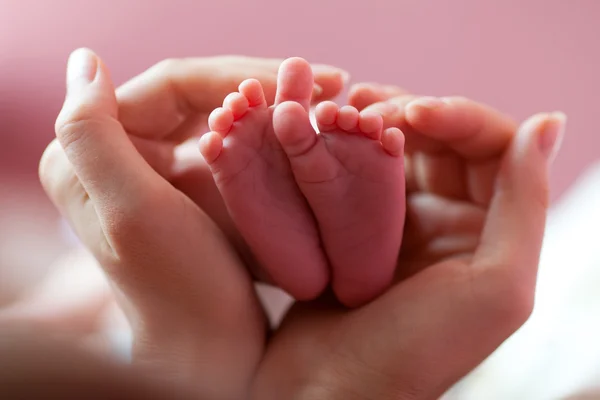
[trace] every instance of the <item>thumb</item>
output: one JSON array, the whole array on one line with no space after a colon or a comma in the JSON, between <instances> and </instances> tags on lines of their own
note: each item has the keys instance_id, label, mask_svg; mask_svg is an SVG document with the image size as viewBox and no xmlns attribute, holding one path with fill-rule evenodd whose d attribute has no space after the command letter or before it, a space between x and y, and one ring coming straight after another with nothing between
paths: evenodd
<instances>
[{"instance_id":1,"label":"thumb","mask_svg":"<svg viewBox=\"0 0 600 400\"><path fill-rule=\"evenodd\" d=\"M314 78L312 69L309 63L302 58L294 57L285 60L281 65L278 72L277 84L277 88L274 105L278 105L287 101L292 101L297 102L302 105L304 109L308 112L313 94L314 82Z\"/></svg>"},{"instance_id":2,"label":"thumb","mask_svg":"<svg viewBox=\"0 0 600 400\"><path fill-rule=\"evenodd\" d=\"M119 198L127 199L129 194L139 193L138 188L142 188L152 170L144 166L145 162L131 142L122 126L118 121L118 109L114 87L106 67L96 54L87 49L78 49L70 56L67 69L67 93L65 102L56 122L55 128L57 137L84 188L94 203L115 198L115 191L119 192Z\"/></svg>"},{"instance_id":3,"label":"thumb","mask_svg":"<svg viewBox=\"0 0 600 400\"><path fill-rule=\"evenodd\" d=\"M516 283L520 288L518 293L533 299L538 264L544 234L549 192L548 173L549 167L561 144L566 122L566 115L557 113L535 115L523 123L505 156L497 177L496 187L479 247L475 254L474 265L496 269L507 278L506 282Z\"/></svg>"}]
</instances>

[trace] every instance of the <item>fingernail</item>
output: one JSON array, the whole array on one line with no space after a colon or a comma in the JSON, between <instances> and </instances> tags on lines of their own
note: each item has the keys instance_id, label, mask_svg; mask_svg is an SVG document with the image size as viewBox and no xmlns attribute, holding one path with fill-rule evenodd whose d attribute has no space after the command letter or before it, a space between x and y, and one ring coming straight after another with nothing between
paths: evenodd
<instances>
[{"instance_id":1,"label":"fingernail","mask_svg":"<svg viewBox=\"0 0 600 400\"><path fill-rule=\"evenodd\" d=\"M323 93L323 87L318 84L314 83L313 87L312 96L314 98L321 96Z\"/></svg>"},{"instance_id":2,"label":"fingernail","mask_svg":"<svg viewBox=\"0 0 600 400\"><path fill-rule=\"evenodd\" d=\"M553 112L547 116L545 125L540 131L538 135L538 142L540 150L549 163L553 161L561 146L566 126L567 116L562 112Z\"/></svg>"},{"instance_id":3,"label":"fingernail","mask_svg":"<svg viewBox=\"0 0 600 400\"><path fill-rule=\"evenodd\" d=\"M75 51L69 57L67 68L67 84L69 89L84 86L92 82L96 76L98 68L98 63L96 55L89 49L82 48Z\"/></svg>"},{"instance_id":4,"label":"fingernail","mask_svg":"<svg viewBox=\"0 0 600 400\"><path fill-rule=\"evenodd\" d=\"M429 109L436 109L442 107L445 103L440 99L435 97L427 96L425 97L421 97L410 102L409 104L412 106L416 105L422 107Z\"/></svg>"}]
</instances>

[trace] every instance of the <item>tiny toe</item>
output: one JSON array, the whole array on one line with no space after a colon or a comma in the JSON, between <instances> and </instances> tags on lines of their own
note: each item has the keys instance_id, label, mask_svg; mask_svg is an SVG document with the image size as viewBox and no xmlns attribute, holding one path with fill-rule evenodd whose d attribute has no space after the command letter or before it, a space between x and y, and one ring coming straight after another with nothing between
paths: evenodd
<instances>
[{"instance_id":1,"label":"tiny toe","mask_svg":"<svg viewBox=\"0 0 600 400\"><path fill-rule=\"evenodd\" d=\"M243 94L236 92L230 94L223 100L223 108L229 109L232 113L234 120L238 120L239 119L246 114L249 106L249 102L247 98Z\"/></svg>"},{"instance_id":2,"label":"tiny toe","mask_svg":"<svg viewBox=\"0 0 600 400\"><path fill-rule=\"evenodd\" d=\"M400 129L392 127L383 131L381 139L382 146L386 152L393 156L397 157L403 155L404 145L404 136Z\"/></svg>"},{"instance_id":3,"label":"tiny toe","mask_svg":"<svg viewBox=\"0 0 600 400\"><path fill-rule=\"evenodd\" d=\"M247 98L250 107L266 106L266 102L264 92L261 84L258 80L254 79L248 79L239 84L239 92Z\"/></svg>"},{"instance_id":4,"label":"tiny toe","mask_svg":"<svg viewBox=\"0 0 600 400\"><path fill-rule=\"evenodd\" d=\"M213 162L217 159L221 152L223 145L223 138L216 132L212 131L205 134L200 138L199 143L199 149L201 154L205 160L210 166Z\"/></svg>"},{"instance_id":5,"label":"tiny toe","mask_svg":"<svg viewBox=\"0 0 600 400\"><path fill-rule=\"evenodd\" d=\"M233 125L234 119L233 113L228 109L220 107L214 110L209 116L208 121L209 129L216 132L220 133L224 135L228 133Z\"/></svg>"},{"instance_id":6,"label":"tiny toe","mask_svg":"<svg viewBox=\"0 0 600 400\"><path fill-rule=\"evenodd\" d=\"M329 131L336 128L336 121L338 114L339 108L337 104L331 101L326 101L318 104L315 110L315 116L320 133L321 132Z\"/></svg>"},{"instance_id":7,"label":"tiny toe","mask_svg":"<svg viewBox=\"0 0 600 400\"><path fill-rule=\"evenodd\" d=\"M358 110L354 107L350 106L345 106L339 109L337 120L337 125L343 130L349 132L356 130L359 120L359 114Z\"/></svg>"},{"instance_id":8,"label":"tiny toe","mask_svg":"<svg viewBox=\"0 0 600 400\"><path fill-rule=\"evenodd\" d=\"M359 118L358 126L360 131L370 138L376 140L380 139L383 126L383 118L379 113L366 111L360 113Z\"/></svg>"},{"instance_id":9,"label":"tiny toe","mask_svg":"<svg viewBox=\"0 0 600 400\"><path fill-rule=\"evenodd\" d=\"M317 137L316 133L312 127L309 117L305 109L298 102L287 101L276 106L273 115L273 121L274 131L281 145L288 157L292 158L302 156L311 150L315 145L317 141Z\"/></svg>"},{"instance_id":10,"label":"tiny toe","mask_svg":"<svg viewBox=\"0 0 600 400\"><path fill-rule=\"evenodd\" d=\"M306 60L294 56L283 61L278 71L277 90L275 101L275 105L288 101L293 101L299 103L307 111L309 110L312 94L315 87L312 69L310 65Z\"/></svg>"}]
</instances>

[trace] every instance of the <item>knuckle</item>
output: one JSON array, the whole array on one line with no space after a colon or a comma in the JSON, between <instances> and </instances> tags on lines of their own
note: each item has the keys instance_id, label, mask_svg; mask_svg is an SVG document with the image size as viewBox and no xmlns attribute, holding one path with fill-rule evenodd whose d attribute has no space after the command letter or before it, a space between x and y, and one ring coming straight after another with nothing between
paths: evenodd
<instances>
[{"instance_id":1,"label":"knuckle","mask_svg":"<svg viewBox=\"0 0 600 400\"><path fill-rule=\"evenodd\" d=\"M103 229L106 237L113 251L118 258L126 257L131 250L136 247L135 243L139 240L139 233L143 231L141 230L142 220L137 213L132 213L127 208L119 207L115 207L110 214L104 216L103 221Z\"/></svg>"},{"instance_id":2,"label":"knuckle","mask_svg":"<svg viewBox=\"0 0 600 400\"><path fill-rule=\"evenodd\" d=\"M537 196L535 196L533 200L543 209L548 209L550 206L550 190L548 185L545 185L543 183L537 192L536 190Z\"/></svg>"},{"instance_id":3,"label":"knuckle","mask_svg":"<svg viewBox=\"0 0 600 400\"><path fill-rule=\"evenodd\" d=\"M73 109L59 116L55 125L55 133L65 151L68 151L71 146L88 136L90 133L98 130L108 122L107 117L98 113L94 105L83 103Z\"/></svg>"},{"instance_id":4,"label":"knuckle","mask_svg":"<svg viewBox=\"0 0 600 400\"><path fill-rule=\"evenodd\" d=\"M61 123L56 129L56 134L63 148L66 152L70 151L74 144L78 143L85 138L86 134L85 134L90 128L90 121L86 120L72 120Z\"/></svg>"},{"instance_id":5,"label":"knuckle","mask_svg":"<svg viewBox=\"0 0 600 400\"><path fill-rule=\"evenodd\" d=\"M85 191L80 183L60 145L57 141L53 141L48 147L42 156L39 167L39 178L44 189L53 202L60 208L65 207L70 202L87 198Z\"/></svg>"},{"instance_id":6,"label":"knuckle","mask_svg":"<svg viewBox=\"0 0 600 400\"><path fill-rule=\"evenodd\" d=\"M153 210L144 209L146 202L139 196L129 196L126 201L109 204L95 203L89 203L94 209L99 221L99 227L102 233L102 240L93 244L94 253L105 267L111 266L117 268L124 265L130 265L131 260L136 260L154 246L157 244L148 240L148 236L153 232L148 225L148 215L152 215Z\"/></svg>"},{"instance_id":7,"label":"knuckle","mask_svg":"<svg viewBox=\"0 0 600 400\"><path fill-rule=\"evenodd\" d=\"M482 292L483 297L482 302L484 311L493 317L500 324L512 332L517 329L527 321L534 309L535 295L535 284L531 285L531 281L509 271L511 270L518 271L526 270L526 268L492 268L480 276L486 281L480 286L487 289Z\"/></svg>"},{"instance_id":8,"label":"knuckle","mask_svg":"<svg viewBox=\"0 0 600 400\"><path fill-rule=\"evenodd\" d=\"M140 241L144 241L156 231L150 226L153 220L149 216L158 214L163 208L162 203L152 196L134 195L136 196L130 196L122 202L115 204L106 212L102 212L104 219L103 223L105 232L117 254L124 255L131 251L131 246Z\"/></svg>"}]
</instances>

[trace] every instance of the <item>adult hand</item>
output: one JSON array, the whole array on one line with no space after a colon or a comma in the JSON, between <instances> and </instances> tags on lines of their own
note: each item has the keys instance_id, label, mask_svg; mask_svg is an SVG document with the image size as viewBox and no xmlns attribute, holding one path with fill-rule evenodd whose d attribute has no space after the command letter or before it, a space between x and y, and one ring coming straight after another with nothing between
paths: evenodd
<instances>
[{"instance_id":1,"label":"adult hand","mask_svg":"<svg viewBox=\"0 0 600 400\"><path fill-rule=\"evenodd\" d=\"M405 131L408 160L407 178L409 182L407 224L398 269L398 282L385 294L363 308L348 311L327 300L294 305L270 343L255 384L255 397L262 399L290 398L369 399L434 399L442 395L449 387L482 361L525 322L532 310L538 264L548 202L548 167L559 145L565 121L562 114L538 114L522 124L515 137L516 126L512 121L491 109L462 98L433 99L402 95L369 107L383 113L387 126L396 125ZM369 103L365 97L381 101L394 92L388 88L364 86L351 91L351 104Z\"/></svg>"},{"instance_id":2,"label":"adult hand","mask_svg":"<svg viewBox=\"0 0 600 400\"><path fill-rule=\"evenodd\" d=\"M176 144L196 133L197 124L244 78L255 75L262 79L267 95L272 100L279 61L236 58L172 61L161 64L123 86L116 96L107 69L96 55L88 50L78 50L70 59L67 77L67 97L56 125L57 139L48 148L40 164L40 177L49 196L71 223L78 235L99 261L116 289L134 332L134 354L136 362L153 366L164 376L195 385L199 393L210 398L237 398L246 393L257 364L262 357L266 325L263 313L257 302L252 282L227 240L209 217L186 195L178 184L200 185L194 178L206 168L198 153L189 164L175 153ZM318 79L315 98L337 95L343 84L344 73L337 68L316 66ZM179 87L185 87L185 94L181 95Z\"/></svg>"},{"instance_id":3,"label":"adult hand","mask_svg":"<svg viewBox=\"0 0 600 400\"><path fill-rule=\"evenodd\" d=\"M543 120L527 124L506 155L503 169L497 175L498 188L487 219L487 230L477 251L463 253L474 262L438 262L397 286L383 297L365 308L350 312L316 303L297 307L292 312L271 344L255 385L255 392L268 398L282 396L287 393L311 398L320 391L349 398L351 393L360 398L378 398L382 395L410 393L426 396L441 391L487 355L525 318L531 305L534 279L521 282L521 277L530 277L535 268L539 246L526 246L541 239L545 207L531 200L530 196L545 192L545 155L538 149L536 140L545 122L553 125L552 121ZM498 216L503 211L513 224L514 218L524 212L523 227L532 227L533 234L520 243L528 251L507 255L523 262L523 276L515 267L499 268L510 261L493 252L501 247L483 245L512 229L512 224L503 225ZM499 126L496 121L488 130L475 130L474 138L484 152L495 142L497 158L512 140L513 131L502 141L486 139L486 135L498 136ZM54 193L64 193L63 199L54 199L60 204L71 204L73 210L90 203L77 203L77 195L82 190L67 192L55 189ZM227 325L228 319L223 320L206 320L209 327L211 323L233 329L251 321L237 321L235 326ZM481 339L481 326L490 327L492 334L470 347L469 340ZM293 368L287 369L285 379L279 379L291 359L297 361ZM199 307L210 295L205 298L187 299L198 302L194 307ZM187 336L202 326L192 325L186 330ZM523 175L514 173L531 166L535 167ZM515 240L505 242L509 249L515 250ZM456 336L460 336L455 349L449 348ZM218 380L211 380L208 373L209 381L214 387L220 386ZM88 160L99 154L95 146L95 153L85 156ZM516 294L508 302L501 295ZM440 332L447 332L447 340L440 340ZM217 360L216 354L206 353L208 359ZM483 269L482 264L486 254L490 257ZM135 259L128 262L139 265L145 263ZM48 172L49 181L58 174ZM196 345L187 340L181 346ZM457 358L447 356L452 349ZM419 343L429 347L425 350L419 347ZM426 137L427 132L414 132ZM462 122L469 127L469 118ZM444 112L438 122L444 121ZM153 278L144 278L140 284ZM104 180L106 185L115 183ZM228 257L224 250L221 257ZM160 253L169 249L160 248ZM496 282L494 278L504 278ZM188 290L183 286L182 293Z\"/></svg>"},{"instance_id":4,"label":"adult hand","mask_svg":"<svg viewBox=\"0 0 600 400\"><path fill-rule=\"evenodd\" d=\"M240 56L223 56L219 57L176 59L164 60L116 89L119 120L126 129L132 142L143 155L148 163L174 186L202 207L212 219L217 221L247 260L252 261L251 254L234 227L223 204L208 167L198 155L196 142L185 140L201 132L209 113L215 108L221 105L224 97L237 87L240 82L251 77L261 80L267 100L271 105L274 101L278 67L282 60L244 57ZM34 296L28 296L9 310L0 314L0 322L13 323L24 318L35 324L70 331L74 334L96 330L103 311L111 302L106 293L94 280L86 279L91 283L70 301L51 302L45 294L48 282L42 282L42 296L38 295L38 288L34 288ZM51 197L62 208L66 210L69 196L84 196L71 166L63 163L62 149L55 140L48 147L40 167L40 175ZM347 79L347 73L340 69L323 65L312 65L316 76L312 99L316 102L334 97L339 93ZM84 269L93 276L96 262L75 251L80 269ZM56 287L55 281L64 282L62 270L70 267L61 268L49 278L51 287ZM69 195L61 195L60 190L69 190ZM66 262L73 262L70 257Z\"/></svg>"}]
</instances>

